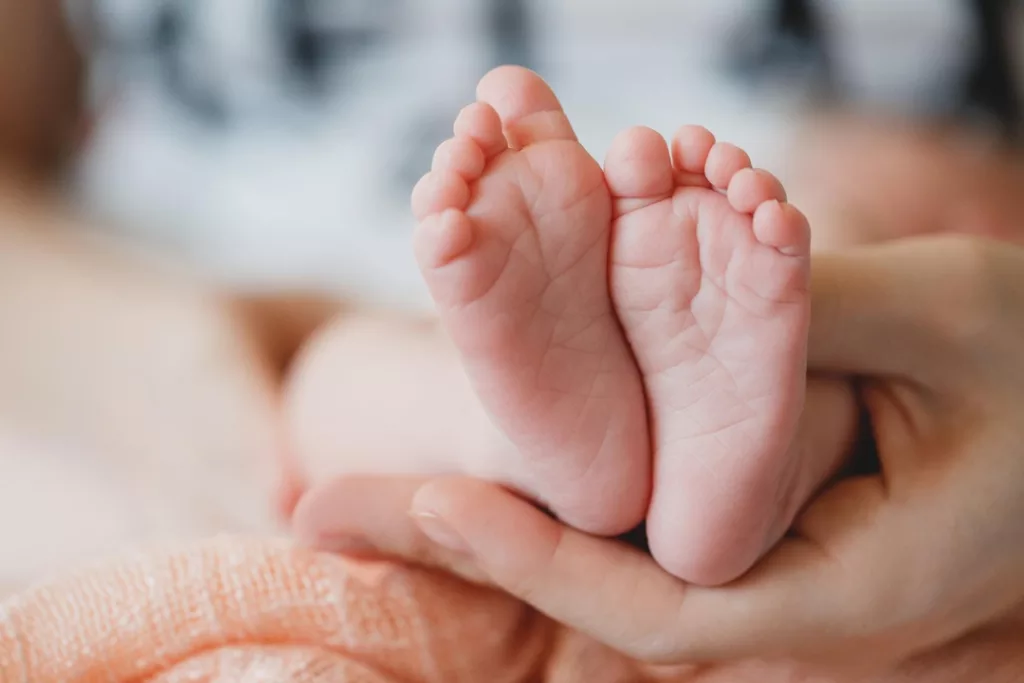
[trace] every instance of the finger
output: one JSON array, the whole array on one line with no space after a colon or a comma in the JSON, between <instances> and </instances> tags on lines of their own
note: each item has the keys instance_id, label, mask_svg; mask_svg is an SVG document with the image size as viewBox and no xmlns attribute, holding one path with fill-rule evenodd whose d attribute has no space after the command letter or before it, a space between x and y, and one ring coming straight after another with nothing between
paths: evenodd
<instances>
[{"instance_id":1,"label":"finger","mask_svg":"<svg viewBox=\"0 0 1024 683\"><path fill-rule=\"evenodd\" d=\"M809 365L816 370L862 374L906 376L925 383L949 377L964 360L958 342L964 341L963 334L988 306L983 283L991 277L989 248L982 243L959 237L926 237L851 249L842 253L816 254L812 268L812 316L809 346Z\"/></svg>"},{"instance_id":2,"label":"finger","mask_svg":"<svg viewBox=\"0 0 1024 683\"><path fill-rule=\"evenodd\" d=\"M315 549L354 556L395 558L416 564L444 569L473 582L487 583L471 558L438 545L425 535L408 513L415 494L427 480L413 477L386 477L352 476L338 478L311 490L300 500L292 519L292 530L299 541Z\"/></svg>"},{"instance_id":3,"label":"finger","mask_svg":"<svg viewBox=\"0 0 1024 683\"><path fill-rule=\"evenodd\" d=\"M581 631L618 650L649 662L698 662L819 651L824 643L839 641L846 626L844 597L849 597L844 575L831 557L809 541L788 540L757 569L741 581L722 588L704 589L688 586L660 569L650 557L616 541L595 538L565 527L522 500L494 486L463 479L444 479L428 483L414 496L413 511L417 519L430 519L429 536L474 558L483 573L497 585L556 620Z\"/></svg>"}]
</instances>

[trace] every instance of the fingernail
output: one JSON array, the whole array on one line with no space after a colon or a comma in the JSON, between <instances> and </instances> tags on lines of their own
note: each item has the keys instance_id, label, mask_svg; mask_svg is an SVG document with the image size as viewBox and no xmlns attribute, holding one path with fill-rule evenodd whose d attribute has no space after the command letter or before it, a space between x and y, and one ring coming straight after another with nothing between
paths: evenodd
<instances>
[{"instance_id":1,"label":"fingernail","mask_svg":"<svg viewBox=\"0 0 1024 683\"><path fill-rule=\"evenodd\" d=\"M447 549L464 554L470 554L470 548L463 538L435 513L429 512L418 512L413 515L414 520L425 535L435 543Z\"/></svg>"}]
</instances>

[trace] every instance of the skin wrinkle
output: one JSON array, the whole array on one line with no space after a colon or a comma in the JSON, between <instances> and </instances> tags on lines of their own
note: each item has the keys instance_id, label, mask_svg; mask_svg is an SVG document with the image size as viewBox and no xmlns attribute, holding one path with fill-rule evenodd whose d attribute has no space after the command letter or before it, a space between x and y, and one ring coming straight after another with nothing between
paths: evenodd
<instances>
[{"instance_id":1,"label":"skin wrinkle","mask_svg":"<svg viewBox=\"0 0 1024 683\"><path fill-rule=\"evenodd\" d=\"M724 354L716 355L714 352L715 340L711 340L708 350L703 358L713 359L722 372L731 384L730 389L734 397L753 408L750 404L755 401L761 401L771 397L773 395L771 392L774 387L766 387L766 393L747 395L742 395L740 391L741 383L737 382L735 376L730 369L729 363L721 360L720 355L728 356L730 354Z\"/></svg>"},{"instance_id":2,"label":"skin wrinkle","mask_svg":"<svg viewBox=\"0 0 1024 683\"><path fill-rule=\"evenodd\" d=\"M680 396L685 396L686 400L682 402L672 401L669 406L673 413L681 412L689 409L696 401L697 397L690 393L679 392L677 395L675 392L668 392L673 394L671 398L675 399ZM710 367L707 372L692 376L687 378L687 383L691 386L702 384L715 374L715 367ZM651 383L663 378L671 386L677 383L670 378L662 377L665 375L671 375L679 366L674 366L650 378ZM667 389L663 385L662 390Z\"/></svg>"},{"instance_id":3,"label":"skin wrinkle","mask_svg":"<svg viewBox=\"0 0 1024 683\"><path fill-rule=\"evenodd\" d=\"M700 384L716 373L713 369L711 372L701 378L685 378L689 390L684 394L683 392L675 393L672 388L679 385L680 380L666 380L669 387L667 390L663 384L657 393L669 395L672 400L681 397L687 399L678 403L676 400L666 401L671 411L671 414L682 413L688 411L693 411L694 407L710 399L708 395L705 391L692 391L693 387Z\"/></svg>"},{"instance_id":4,"label":"skin wrinkle","mask_svg":"<svg viewBox=\"0 0 1024 683\"><path fill-rule=\"evenodd\" d=\"M575 411L575 418L572 425L564 430L563 439L569 440L571 435L575 435L580 433L579 426L581 422L586 414L586 409L589 404L585 401L580 409ZM550 399L551 395L555 395L565 399L575 399L581 397L581 395L575 395L557 390L542 390L537 393L537 402L542 398ZM564 444L560 443L555 445L560 447ZM607 438L607 431L606 431L603 438ZM586 400L590 397L584 397Z\"/></svg>"},{"instance_id":5,"label":"skin wrinkle","mask_svg":"<svg viewBox=\"0 0 1024 683\"><path fill-rule=\"evenodd\" d=\"M565 345L555 340L558 330L558 325L554 325L550 335L544 345L545 352L542 358L542 362L537 365L536 372L534 379L534 386L540 387L542 383L539 375L546 370L548 366L549 356L553 350L571 350ZM605 317L599 317L592 320L587 329L596 323L608 319ZM606 349L602 349L594 353L601 354L606 353ZM552 389L547 389L551 391L557 391ZM606 343L611 340L606 339ZM561 317L556 315L555 317Z\"/></svg>"},{"instance_id":6,"label":"skin wrinkle","mask_svg":"<svg viewBox=\"0 0 1024 683\"><path fill-rule=\"evenodd\" d=\"M610 263L617 268L635 270L643 270L660 269L668 266L677 265L673 260L669 260L652 264L643 264L627 263L623 261L616 260L614 257L615 250L612 251ZM628 216L651 207L646 207L636 212L630 212ZM678 250L673 253L673 258L678 254ZM621 220L621 218L616 220Z\"/></svg>"},{"instance_id":7,"label":"skin wrinkle","mask_svg":"<svg viewBox=\"0 0 1024 683\"><path fill-rule=\"evenodd\" d=\"M707 472L712 475L715 479L720 480L722 479L722 473L711 465L706 458L696 458L695 462ZM664 441L665 445L675 444L679 441L685 440L690 437L675 437L677 438L667 439Z\"/></svg>"},{"instance_id":8,"label":"skin wrinkle","mask_svg":"<svg viewBox=\"0 0 1024 683\"><path fill-rule=\"evenodd\" d=\"M604 246L604 240L601 239L588 246L580 256L562 272L554 276L550 271L546 272L549 279L549 283L545 290L545 294L549 291L554 284L573 274L573 270L587 259L594 251L599 249ZM602 304L602 311L611 311L606 299ZM557 314L561 314L565 311L558 311ZM567 308L570 305L566 303Z\"/></svg>"},{"instance_id":9,"label":"skin wrinkle","mask_svg":"<svg viewBox=\"0 0 1024 683\"><path fill-rule=\"evenodd\" d=\"M699 365L701 361L714 362L714 368L699 378L687 377L687 384L692 384L698 381L702 381L715 374L716 370L724 373L732 383L733 387L737 386L735 380L724 364L710 352L713 343L713 339L704 338L705 344L697 345L685 339L686 332L695 328L703 334L703 330L699 326L699 319L693 315L694 325L686 328L677 335L683 348L689 349L697 359L695 361L693 357L679 361L673 365L650 373L645 373L645 377L655 378L671 373L682 365L694 366ZM674 394L673 390L667 393ZM679 384L676 380L673 384Z\"/></svg>"},{"instance_id":10,"label":"skin wrinkle","mask_svg":"<svg viewBox=\"0 0 1024 683\"><path fill-rule=\"evenodd\" d=\"M684 438L688 439L709 438L718 441L721 446L727 446L724 442L720 441L720 436L722 432L744 425L755 419L757 414L752 411L750 415L728 419L723 423L714 427L709 426L706 424L701 424L695 419L688 415L684 416L693 422L698 431L695 433L687 434ZM702 398L692 405L698 406L707 399ZM700 415L707 415L707 411L700 411Z\"/></svg>"},{"instance_id":11,"label":"skin wrinkle","mask_svg":"<svg viewBox=\"0 0 1024 683\"><path fill-rule=\"evenodd\" d=\"M592 317L582 328L568 335L565 339L553 342L553 346L562 350L575 352L587 355L603 356L607 350L607 341L598 349L593 349L589 348L584 345L574 346L571 344L575 341L586 337L588 332L606 322L609 316L603 315ZM607 340L608 335L603 335L603 339Z\"/></svg>"},{"instance_id":12,"label":"skin wrinkle","mask_svg":"<svg viewBox=\"0 0 1024 683\"><path fill-rule=\"evenodd\" d=\"M587 459L586 465L581 473L574 474L577 480L583 480L588 476L597 462L601 460L600 455L603 453L609 438L614 432L610 428L605 430L602 434L601 440L596 450L597 455L593 458ZM579 434L578 426L587 414L592 401L606 399L597 399L593 396L594 390L594 385L600 378L610 373L596 373L589 393L583 396L585 400L584 404L577 413L575 424L571 434ZM604 356L608 357L605 351Z\"/></svg>"},{"instance_id":13,"label":"skin wrinkle","mask_svg":"<svg viewBox=\"0 0 1024 683\"><path fill-rule=\"evenodd\" d=\"M594 457L585 459L585 465L582 469L576 476L577 481L582 481L588 479L596 463L603 461L601 457L605 452L609 439L614 433L612 429L606 428L602 434L601 440L597 446Z\"/></svg>"},{"instance_id":14,"label":"skin wrinkle","mask_svg":"<svg viewBox=\"0 0 1024 683\"><path fill-rule=\"evenodd\" d=\"M697 326L696 316L691 311L687 311L685 315L678 315L673 314L670 322L675 332L668 336L673 338L672 342L686 344L680 338L685 336L686 332ZM657 333L648 331L649 327L660 328L666 327L665 316L643 315L639 322L633 322L634 335L638 338L658 337ZM657 349L660 356L672 356L672 350L677 349L674 343L667 353L665 349ZM653 308L644 312L667 312L661 309ZM650 370L645 374L651 375L666 369L656 371ZM646 346L652 345L645 341ZM655 355L652 353L648 353L648 356ZM646 356L646 361L651 359Z\"/></svg>"},{"instance_id":15,"label":"skin wrinkle","mask_svg":"<svg viewBox=\"0 0 1024 683\"><path fill-rule=\"evenodd\" d=\"M524 145L520 144L523 137L539 137L532 135L528 136L519 134L519 130L526 128L533 128L534 126L529 125L531 121L538 120L545 122L564 123L564 126L553 125L544 127L547 131L556 130L561 127L568 128L568 123L565 119L562 110L539 110L507 122L504 127L507 135L511 133L510 148L517 152L530 147L534 142ZM513 104L508 100L504 100L508 104Z\"/></svg>"},{"instance_id":16,"label":"skin wrinkle","mask_svg":"<svg viewBox=\"0 0 1024 683\"><path fill-rule=\"evenodd\" d=\"M716 316L698 315L695 310L698 299L703 300L709 294L704 287L705 283L719 293L724 301L728 302L729 298L726 292L717 285L704 271L701 278L701 285L691 301L691 311L694 325L701 333L710 346L712 340L718 336L721 332L725 316L725 306L714 309L721 312ZM712 323L706 328L704 322ZM704 320L713 317L717 320ZM703 293L705 297L700 297Z\"/></svg>"},{"instance_id":17,"label":"skin wrinkle","mask_svg":"<svg viewBox=\"0 0 1024 683\"><path fill-rule=\"evenodd\" d=\"M594 240L582 250L580 255L566 266L558 274L546 265L546 272L553 281L557 280L569 274L593 252L607 247L607 232L600 232L594 231ZM537 218L536 222L531 221L535 233L539 232L539 224L547 222L549 219L558 218L560 223L569 222L563 216L576 206L574 206L554 214L545 214ZM583 198L580 203L589 199ZM563 245L563 249L568 247Z\"/></svg>"},{"instance_id":18,"label":"skin wrinkle","mask_svg":"<svg viewBox=\"0 0 1024 683\"><path fill-rule=\"evenodd\" d=\"M743 282L744 278L731 274L748 270L739 265L734 265L737 261L744 262L748 261L752 250L749 250L739 258L734 258L730 262L726 277L735 285L736 289L741 289L748 294L751 300L763 302L766 309L801 305L800 300L772 299L758 294ZM792 277L786 280L786 286L782 289L792 292L795 298L809 291L809 278L805 278L805 282L799 288L792 286ZM773 317L775 312L771 311L759 314L755 313L751 310L750 314L763 319ZM784 256L788 260L807 260L803 257Z\"/></svg>"},{"instance_id":19,"label":"skin wrinkle","mask_svg":"<svg viewBox=\"0 0 1024 683\"><path fill-rule=\"evenodd\" d=\"M496 275L488 285L481 295L469 301L461 303L447 304L454 310L465 311L479 305L489 297L500 280L500 275L507 267L511 259L511 255L514 248L514 244L509 246L505 256L505 260L500 270L496 270ZM443 266L442 269L451 267L455 263L454 259L453 261ZM467 215L471 220L473 219Z\"/></svg>"},{"instance_id":20,"label":"skin wrinkle","mask_svg":"<svg viewBox=\"0 0 1024 683\"><path fill-rule=\"evenodd\" d=\"M729 297L731 302L752 317L762 320L770 320L778 315L778 308L803 305L798 301L788 301L760 296L748 286L740 281L743 279L735 276L732 280L734 290L741 290L749 296L750 300L764 304L764 309L756 312L752 307L742 304L737 297ZM734 269L732 265L737 260L733 260L730 264L730 272L741 271L746 269L737 264ZM730 273L725 276L729 278Z\"/></svg>"},{"instance_id":21,"label":"skin wrinkle","mask_svg":"<svg viewBox=\"0 0 1024 683\"><path fill-rule=\"evenodd\" d=\"M778 473L776 489L773 496L775 507L784 513L776 516L773 523L769 528L768 538L776 538L783 535L785 529L779 525L788 525L797 512L796 508L799 504L796 494L800 491L807 490L812 485L817 483L808 481L808 469L801 464L808 462L809 454L805 445L801 443L799 447L800 455L790 459L785 468ZM767 539L762 552L768 552L772 544Z\"/></svg>"},{"instance_id":22,"label":"skin wrinkle","mask_svg":"<svg viewBox=\"0 0 1024 683\"><path fill-rule=\"evenodd\" d=\"M746 314L754 318L762 320L767 320L775 316L771 313L757 312L742 303L729 293L729 287L722 283L716 282L715 279L708 277L707 282L720 292L725 303L723 310L731 304L738 308ZM735 265L739 259L732 258L728 263L725 271L722 276L723 280L735 283L737 279L730 274L741 267ZM761 298L753 297L757 300L766 301L773 306L776 302Z\"/></svg>"},{"instance_id":23,"label":"skin wrinkle","mask_svg":"<svg viewBox=\"0 0 1024 683\"><path fill-rule=\"evenodd\" d=\"M612 219L613 223L618 222L620 219L637 214L670 198L671 192L649 197L614 197L612 213ZM621 205L628 202L636 202L635 206L620 209Z\"/></svg>"},{"instance_id":24,"label":"skin wrinkle","mask_svg":"<svg viewBox=\"0 0 1024 683\"><path fill-rule=\"evenodd\" d=\"M602 182L564 206L558 206L542 211L538 209L537 205L545 196L543 189L545 185L543 177L550 174L544 171L538 171L534 166L535 161L529 147L514 153L521 155L515 161L521 158L526 163L514 163L516 183L508 182L514 189L515 193L519 195L530 217L528 223L534 228L538 227L534 220L534 216L539 221L551 216L562 216L566 213L592 199L594 195L603 191L607 192L607 186ZM541 144L550 145L558 144L559 141L549 141ZM534 199L529 203L524 202L528 194ZM546 268L546 272L551 272L551 268ZM531 182L526 182L527 177Z\"/></svg>"},{"instance_id":25,"label":"skin wrinkle","mask_svg":"<svg viewBox=\"0 0 1024 683\"><path fill-rule=\"evenodd\" d=\"M564 213L579 205L591 199L598 193L608 194L608 189L601 174L595 174L597 181L592 188L587 189L573 201L562 205L558 205L543 212L534 212L542 215L550 215L558 213ZM546 195L544 191L547 185L544 180L552 174L545 169L537 169L535 155L530 155L531 147L519 152L525 155L525 166L530 172L530 178L535 181L531 192L535 197L535 202ZM552 140L540 144L552 147L561 147L568 152L571 148L574 152L578 143L559 140ZM547 163L551 163L553 156L549 154L545 159ZM572 195L578 194L567 192L563 194ZM539 184L541 189L536 189ZM521 186L526 188L525 184Z\"/></svg>"},{"instance_id":26,"label":"skin wrinkle","mask_svg":"<svg viewBox=\"0 0 1024 683\"><path fill-rule=\"evenodd\" d=\"M563 529L559 526L554 541L551 545L549 551L545 553L546 557L540 564L549 567L558 565L557 559L560 555L564 555L564 548L567 537ZM532 587L529 578L530 574L523 573L520 581L511 583L508 587L513 593L522 598L525 602L530 603L530 599L536 587ZM542 570L531 574L535 575L544 575L546 571Z\"/></svg>"},{"instance_id":27,"label":"skin wrinkle","mask_svg":"<svg viewBox=\"0 0 1024 683\"><path fill-rule=\"evenodd\" d=\"M579 433L578 427L580 423L587 414L587 409L590 405L591 401L607 401L607 398L595 398L593 394L595 393L592 385L590 391L586 394L576 394L576 395L559 392L562 396L569 398L584 398L584 403L577 413L573 427L574 433ZM601 439L606 440L609 430L606 429Z\"/></svg>"},{"instance_id":28,"label":"skin wrinkle","mask_svg":"<svg viewBox=\"0 0 1024 683\"><path fill-rule=\"evenodd\" d=\"M720 481L723 477L721 472L712 465L708 458L700 453L694 453L695 450L690 443L688 457L699 456L693 460ZM682 437L676 437L680 440L695 441L703 436L717 443L720 450L725 450L732 444L727 444L722 441L720 435L713 431L704 434L703 432ZM666 440L666 443L675 443L676 439ZM722 499L727 494L719 494L717 499ZM698 429L707 429L698 426ZM732 493L728 494L731 500Z\"/></svg>"}]
</instances>

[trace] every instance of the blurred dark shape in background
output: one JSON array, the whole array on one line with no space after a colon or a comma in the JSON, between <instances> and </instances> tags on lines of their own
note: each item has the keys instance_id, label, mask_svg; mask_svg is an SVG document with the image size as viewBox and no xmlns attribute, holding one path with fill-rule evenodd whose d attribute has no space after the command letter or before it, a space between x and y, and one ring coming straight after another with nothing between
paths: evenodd
<instances>
[{"instance_id":1,"label":"blurred dark shape in background","mask_svg":"<svg viewBox=\"0 0 1024 683\"><path fill-rule=\"evenodd\" d=\"M492 56L487 64L488 68L508 64L514 64L537 70L539 65L535 49L533 31L535 18L531 14L528 0L485 0L484 5L485 20L483 29L490 42ZM441 111L424 115L411 126L410 132L406 134L408 152L398 165L394 174L396 193L400 196L408 192L429 165L434 151L438 144L449 136L451 125L451 112Z\"/></svg>"},{"instance_id":2,"label":"blurred dark shape in background","mask_svg":"<svg viewBox=\"0 0 1024 683\"><path fill-rule=\"evenodd\" d=\"M269 0L253 3L252 10L262 22L260 26L271 49L283 66L282 74L292 87L292 96L316 98L325 96L347 64L386 37L388 30L395 26L400 0ZM152 15L131 30L117 30L100 3L88 29L122 61L154 59L158 65L165 86L179 102L207 124L220 126L230 123L232 109L213 54L207 54L208 27L202 25L211 6L203 0L163 0L154 5ZM246 22L245 27L252 28L253 22Z\"/></svg>"},{"instance_id":3,"label":"blurred dark shape in background","mask_svg":"<svg viewBox=\"0 0 1024 683\"><path fill-rule=\"evenodd\" d=\"M814 3L807 0L775 0L771 20L762 33L750 44L742 43L733 57L732 66L741 75L755 79L781 71L803 73L815 89L823 93L829 92L833 79L825 28Z\"/></svg>"},{"instance_id":4,"label":"blurred dark shape in background","mask_svg":"<svg viewBox=\"0 0 1024 683\"><path fill-rule=\"evenodd\" d=\"M534 69L538 68L531 30L533 18L530 16L528 0L489 0L487 4L488 27L494 46L494 65L515 64Z\"/></svg>"},{"instance_id":5,"label":"blurred dark shape in background","mask_svg":"<svg viewBox=\"0 0 1024 683\"><path fill-rule=\"evenodd\" d=\"M1005 138L1015 144L1020 143L1021 129L1021 107L1019 85L1014 74L1012 53L1011 14L1017 5L1016 0L969 0L976 30L980 37L977 52L965 89L965 104L968 111L976 109L996 122Z\"/></svg>"},{"instance_id":6,"label":"blurred dark shape in background","mask_svg":"<svg viewBox=\"0 0 1024 683\"><path fill-rule=\"evenodd\" d=\"M34 174L50 172L65 160L83 133L83 102L84 64L72 40L68 26L61 16L63 10L61 0L0 0L0 163Z\"/></svg>"},{"instance_id":7,"label":"blurred dark shape in background","mask_svg":"<svg viewBox=\"0 0 1024 683\"><path fill-rule=\"evenodd\" d=\"M967 73L952 104L952 117L960 122L978 119L995 126L1006 141L1019 142L1021 115L1018 87L1014 72L1011 45L1011 15L1017 4L1015 0L962 0L968 9L973 31L977 38ZM753 49L742 48L734 61L741 74L754 78L780 71L798 70L808 73L820 91L833 104L844 101L844 93L836 89L830 58L829 28L821 18L819 5L813 0L774 0L773 22L759 41L755 41Z\"/></svg>"},{"instance_id":8,"label":"blurred dark shape in background","mask_svg":"<svg viewBox=\"0 0 1024 683\"><path fill-rule=\"evenodd\" d=\"M234 109L228 84L205 43L211 40L204 13L215 4L197 0L165 0L139 4L130 14L149 17L131 22L113 21L109 2L0 1L0 42L5 46L0 71L5 103L0 109L0 146L45 168L61 158L80 131L83 64L61 22L53 18L66 7L79 17L90 15L87 46L118 54L123 63L155 61L166 89L199 120L215 126L230 125ZM268 64L277 61L291 96L314 102L336 96L345 86L344 74L367 52L386 43L409 10L408 0L257 0L247 11L263 15ZM769 0L770 9L759 33L736 47L729 61L731 71L754 81L783 73L799 73L825 103L845 104L850 96L839 85L832 56L835 33L844 30L823 18L821 3L814 0ZM968 12L976 38L968 69L950 110L936 113L961 121L981 120L995 125L1007 139L1019 139L1022 106L1012 56L1011 15L1017 4L1012 0L960 0ZM537 3L526 0L480 0L483 23L479 28L491 48L480 69L508 62L539 69ZM425 152L438 142L437 118L446 118L451 112L439 116L424 112L421 122L411 125L414 139L407 167L422 170ZM30 57L41 50L47 53L45 61ZM240 24L240 32L256 25L248 21Z\"/></svg>"},{"instance_id":9,"label":"blurred dark shape in background","mask_svg":"<svg viewBox=\"0 0 1024 683\"><path fill-rule=\"evenodd\" d=\"M421 291L404 242L409 235L408 196L480 75L497 64L513 63L536 69L552 82L569 108L584 143L596 156L621 126L640 122L662 130L683 120L701 120L743 143L767 164L779 130L815 108L893 113L920 124L953 123L1017 140L1020 129L1019 75L1013 60L1016 3L1009 0L641 0L632 3L598 0L0 0L0 155L49 169L68 156L90 116L98 122L75 167L74 189L102 224L186 257L225 277L261 282L275 278L340 289L340 273L376 290L392 282L396 292ZM70 17L86 69L60 15Z\"/></svg>"}]
</instances>

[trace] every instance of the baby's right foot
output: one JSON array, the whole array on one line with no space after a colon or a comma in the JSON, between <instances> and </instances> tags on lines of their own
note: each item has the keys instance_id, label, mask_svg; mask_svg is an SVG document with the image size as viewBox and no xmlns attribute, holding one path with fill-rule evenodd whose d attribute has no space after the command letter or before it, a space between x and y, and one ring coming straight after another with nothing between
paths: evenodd
<instances>
[{"instance_id":1,"label":"baby's right foot","mask_svg":"<svg viewBox=\"0 0 1024 683\"><path fill-rule=\"evenodd\" d=\"M414 190L413 207L420 224L415 237L416 254L445 327L457 346L479 397L495 422L517 447L519 461L506 463L506 481L538 499L568 523L589 532L610 535L623 532L643 520L650 491L650 463L644 395L639 374L612 308L608 288L608 255L611 203L600 167L580 145L554 94L539 77L524 69L505 67L493 71L479 83L478 102L462 111L455 126L455 137L439 147L432 170Z\"/></svg>"},{"instance_id":2,"label":"baby's right foot","mask_svg":"<svg viewBox=\"0 0 1024 683\"><path fill-rule=\"evenodd\" d=\"M686 127L675 138L672 156L662 136L648 129L634 129L616 139L604 170L614 201L611 280L613 300L646 384L654 446L654 488L647 529L652 552L663 567L685 580L705 584L722 584L744 573L782 535L791 514L802 454L792 449L804 398L809 317L809 228L803 215L787 203L781 185L769 174L751 169L748 155L733 146L719 143L703 128Z\"/></svg>"}]
</instances>

